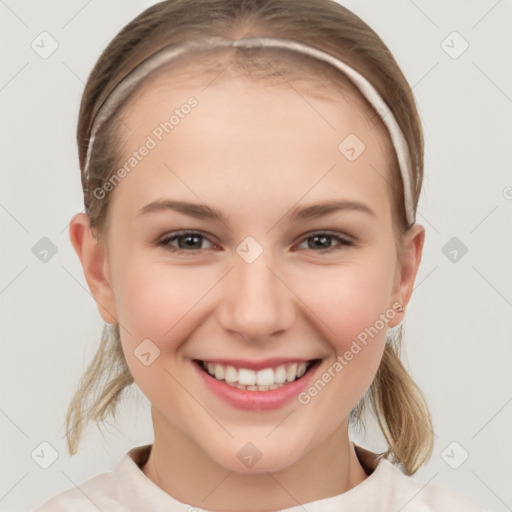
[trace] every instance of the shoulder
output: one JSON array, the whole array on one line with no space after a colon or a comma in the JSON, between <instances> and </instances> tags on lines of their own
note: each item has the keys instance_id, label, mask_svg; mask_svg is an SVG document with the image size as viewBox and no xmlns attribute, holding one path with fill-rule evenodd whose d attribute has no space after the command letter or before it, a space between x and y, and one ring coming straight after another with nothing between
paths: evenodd
<instances>
[{"instance_id":1,"label":"shoulder","mask_svg":"<svg viewBox=\"0 0 512 512\"><path fill-rule=\"evenodd\" d=\"M121 458L113 470L105 472L60 493L45 502L30 512L67 512L71 511L90 512L106 511L111 512L125 512L133 510L143 510L148 505L147 510L157 510L159 503L166 503L170 497L159 488L143 474L140 468L149 456L151 445L143 445L132 449Z\"/></svg>"},{"instance_id":2,"label":"shoulder","mask_svg":"<svg viewBox=\"0 0 512 512\"><path fill-rule=\"evenodd\" d=\"M354 443L354 447L359 460L369 477L356 487L357 491L351 494L351 498L367 500L369 505L379 510L403 510L409 512L486 512L467 498L441 485L435 483L437 474L425 482L421 481L415 477L406 475L399 466L390 461L382 454L376 454Z\"/></svg>"},{"instance_id":3,"label":"shoulder","mask_svg":"<svg viewBox=\"0 0 512 512\"><path fill-rule=\"evenodd\" d=\"M46 501L30 512L68 512L71 510L79 510L82 512L96 512L99 510L109 510L109 512L115 512L120 511L116 488L113 482L112 472L105 472L90 479L85 482L74 487L66 490Z\"/></svg>"},{"instance_id":4,"label":"shoulder","mask_svg":"<svg viewBox=\"0 0 512 512\"><path fill-rule=\"evenodd\" d=\"M399 505L409 511L426 512L486 512L467 498L441 485L433 483L436 475L427 482L423 482L412 476L408 476L401 471L399 467L386 459L382 459L379 465L382 478L388 485L388 489L393 490L388 494L394 506Z\"/></svg>"}]
</instances>

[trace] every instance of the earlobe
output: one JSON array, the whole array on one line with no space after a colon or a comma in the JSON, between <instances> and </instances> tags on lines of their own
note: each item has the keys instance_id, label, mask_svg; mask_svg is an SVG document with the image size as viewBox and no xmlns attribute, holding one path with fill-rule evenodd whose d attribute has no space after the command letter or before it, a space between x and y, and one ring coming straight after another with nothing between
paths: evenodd
<instances>
[{"instance_id":1,"label":"earlobe","mask_svg":"<svg viewBox=\"0 0 512 512\"><path fill-rule=\"evenodd\" d=\"M401 322L405 314L405 310L411 298L414 287L415 280L421 261L425 236L425 230L423 226L415 224L408 233L404 242L404 251L402 263L393 296L393 308L397 314L392 322L389 323L389 327L393 327Z\"/></svg>"},{"instance_id":2,"label":"earlobe","mask_svg":"<svg viewBox=\"0 0 512 512\"><path fill-rule=\"evenodd\" d=\"M82 213L74 215L70 223L69 232L71 242L80 260L88 286L97 304L100 314L105 322L112 324L118 323L115 306L114 296L108 273L108 262L105 250L101 243L97 240L90 227L90 219L88 214Z\"/></svg>"}]
</instances>

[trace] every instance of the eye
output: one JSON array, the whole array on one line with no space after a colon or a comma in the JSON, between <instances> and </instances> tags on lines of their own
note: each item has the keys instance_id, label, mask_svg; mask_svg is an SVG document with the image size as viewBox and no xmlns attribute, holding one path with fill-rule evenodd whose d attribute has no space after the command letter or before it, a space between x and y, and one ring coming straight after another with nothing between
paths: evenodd
<instances>
[{"instance_id":1,"label":"eye","mask_svg":"<svg viewBox=\"0 0 512 512\"><path fill-rule=\"evenodd\" d=\"M170 233L157 242L157 246L162 246L172 251L185 252L196 252L206 247L201 247L204 241L208 242L213 248L213 246L204 235L199 232L193 231L182 231L180 232Z\"/></svg>"},{"instance_id":2,"label":"eye","mask_svg":"<svg viewBox=\"0 0 512 512\"><path fill-rule=\"evenodd\" d=\"M346 246L353 246L355 245L354 241L345 236L329 232L319 232L308 235L299 246L305 243L307 244L306 249L311 249L317 252L329 252L332 250L340 249ZM338 245L332 245L333 240Z\"/></svg>"},{"instance_id":3,"label":"eye","mask_svg":"<svg viewBox=\"0 0 512 512\"><path fill-rule=\"evenodd\" d=\"M198 252L204 249L213 248L214 244L208 240L202 232L192 231L180 231L168 234L158 241L157 245L174 252ZM300 246L306 243L306 248L318 252L331 252L332 250L341 249L345 246L354 246L355 242L348 237L338 234L324 231L313 233L306 237L299 245L298 249L305 248ZM203 247L204 242L208 242L209 246Z\"/></svg>"}]
</instances>

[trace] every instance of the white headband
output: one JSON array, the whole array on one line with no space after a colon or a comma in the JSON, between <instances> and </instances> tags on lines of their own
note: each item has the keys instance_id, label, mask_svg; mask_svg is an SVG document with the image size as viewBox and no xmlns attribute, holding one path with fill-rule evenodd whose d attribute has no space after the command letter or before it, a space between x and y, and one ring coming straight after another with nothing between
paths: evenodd
<instances>
[{"instance_id":1,"label":"white headband","mask_svg":"<svg viewBox=\"0 0 512 512\"><path fill-rule=\"evenodd\" d=\"M247 38L234 41L215 37L186 42L179 45L171 45L165 47L149 57L133 69L115 88L101 105L95 117L91 130L86 157L84 173L88 181L89 165L96 134L101 126L111 115L126 96L135 89L141 80L154 70L180 56L195 50L202 50L221 47L257 48L261 47L292 50L312 57L330 64L346 75L378 113L388 130L395 149L401 173L404 189L404 203L407 221L409 226L415 223L414 201L414 186L415 180L407 144L402 132L395 118L387 105L375 88L371 85L369 81L348 65L330 54L296 41L276 38L264 37Z\"/></svg>"}]
</instances>

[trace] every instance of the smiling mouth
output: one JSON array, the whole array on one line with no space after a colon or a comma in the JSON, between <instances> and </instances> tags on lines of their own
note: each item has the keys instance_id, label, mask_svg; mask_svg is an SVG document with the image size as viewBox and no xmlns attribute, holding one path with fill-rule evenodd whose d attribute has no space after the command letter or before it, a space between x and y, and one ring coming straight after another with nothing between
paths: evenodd
<instances>
[{"instance_id":1,"label":"smiling mouth","mask_svg":"<svg viewBox=\"0 0 512 512\"><path fill-rule=\"evenodd\" d=\"M259 370L254 370L246 368L240 368L230 365L199 360L194 360L201 370L216 380L228 384L229 386L248 391L270 391L287 385L300 379L322 360L320 359L313 359L313 360L281 364L273 367L264 368Z\"/></svg>"}]
</instances>

